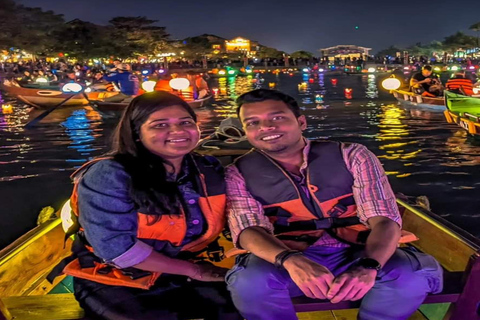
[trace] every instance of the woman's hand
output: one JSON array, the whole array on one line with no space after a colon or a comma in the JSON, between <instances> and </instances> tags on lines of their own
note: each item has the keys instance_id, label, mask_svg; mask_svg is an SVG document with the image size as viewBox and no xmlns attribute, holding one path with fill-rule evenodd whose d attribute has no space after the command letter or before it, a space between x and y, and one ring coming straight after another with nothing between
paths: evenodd
<instances>
[{"instance_id":1,"label":"woman's hand","mask_svg":"<svg viewBox=\"0 0 480 320\"><path fill-rule=\"evenodd\" d=\"M194 266L195 270L194 274L189 276L191 279L206 282L221 282L225 281L225 276L228 270L228 269L220 267L215 266L210 264L195 264Z\"/></svg>"}]
</instances>

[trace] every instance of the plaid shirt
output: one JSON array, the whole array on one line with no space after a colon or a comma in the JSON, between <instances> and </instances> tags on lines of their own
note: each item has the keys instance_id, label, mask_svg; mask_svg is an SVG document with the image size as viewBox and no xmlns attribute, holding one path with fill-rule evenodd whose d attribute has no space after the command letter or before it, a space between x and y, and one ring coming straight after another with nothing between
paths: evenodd
<instances>
[{"instance_id":1,"label":"plaid shirt","mask_svg":"<svg viewBox=\"0 0 480 320\"><path fill-rule=\"evenodd\" d=\"M394 221L401 226L401 219L394 194L381 164L375 155L364 146L359 144L342 145L342 154L347 168L354 177L353 194L357 208L357 214L361 222L367 226L369 217L384 216ZM235 165L231 165L226 168L227 205L228 220L234 243L238 245L238 237L243 230L249 227L257 226L262 227L273 234L273 226L265 215L262 205L248 192L244 179ZM348 245L337 240L326 233L313 245L343 247ZM306 139L306 145L303 151L303 163L300 170L302 176L298 178L304 181L308 162L308 156L310 148L310 141Z\"/></svg>"}]
</instances>

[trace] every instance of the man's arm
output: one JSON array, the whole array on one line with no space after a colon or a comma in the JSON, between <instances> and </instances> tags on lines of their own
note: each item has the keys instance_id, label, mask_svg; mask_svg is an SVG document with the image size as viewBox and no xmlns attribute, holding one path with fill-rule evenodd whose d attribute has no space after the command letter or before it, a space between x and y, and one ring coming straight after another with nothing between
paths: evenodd
<instances>
[{"instance_id":1,"label":"man's arm","mask_svg":"<svg viewBox=\"0 0 480 320\"><path fill-rule=\"evenodd\" d=\"M396 203L394 194L390 186L386 175L381 164L374 154L363 146L354 144L348 147L344 147L344 158L348 168L354 177L354 185L353 192L360 220L372 229L365 244L364 257L377 260L382 267L394 253L400 238L401 226L401 218ZM354 266L335 279L327 296L334 303L347 300L359 300L374 286L377 271L373 269L367 269L360 266Z\"/></svg>"}]
</instances>

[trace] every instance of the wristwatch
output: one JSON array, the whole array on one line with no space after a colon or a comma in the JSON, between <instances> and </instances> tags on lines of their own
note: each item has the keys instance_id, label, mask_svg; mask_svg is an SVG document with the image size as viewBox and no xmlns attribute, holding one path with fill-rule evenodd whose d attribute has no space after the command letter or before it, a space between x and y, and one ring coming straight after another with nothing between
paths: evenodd
<instances>
[{"instance_id":1,"label":"wristwatch","mask_svg":"<svg viewBox=\"0 0 480 320\"><path fill-rule=\"evenodd\" d=\"M382 266L381 265L377 260L370 258L361 258L357 261L356 265L368 269L373 269L378 271L380 270Z\"/></svg>"}]
</instances>

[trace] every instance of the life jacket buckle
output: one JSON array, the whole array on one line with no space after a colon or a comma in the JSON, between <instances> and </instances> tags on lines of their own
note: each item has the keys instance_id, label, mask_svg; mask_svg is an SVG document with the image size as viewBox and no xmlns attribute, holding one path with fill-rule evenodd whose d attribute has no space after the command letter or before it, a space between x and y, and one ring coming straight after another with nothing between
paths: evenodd
<instances>
[{"instance_id":1,"label":"life jacket buckle","mask_svg":"<svg viewBox=\"0 0 480 320\"><path fill-rule=\"evenodd\" d=\"M217 248L212 250L208 250L207 248L207 255L209 260L215 262L219 262L223 260L225 256L224 253L224 249L223 247L219 247Z\"/></svg>"},{"instance_id":2,"label":"life jacket buckle","mask_svg":"<svg viewBox=\"0 0 480 320\"><path fill-rule=\"evenodd\" d=\"M347 207L339 203L338 202L335 206L328 211L328 215L331 217L337 217L342 214L346 212L347 211Z\"/></svg>"}]
</instances>

